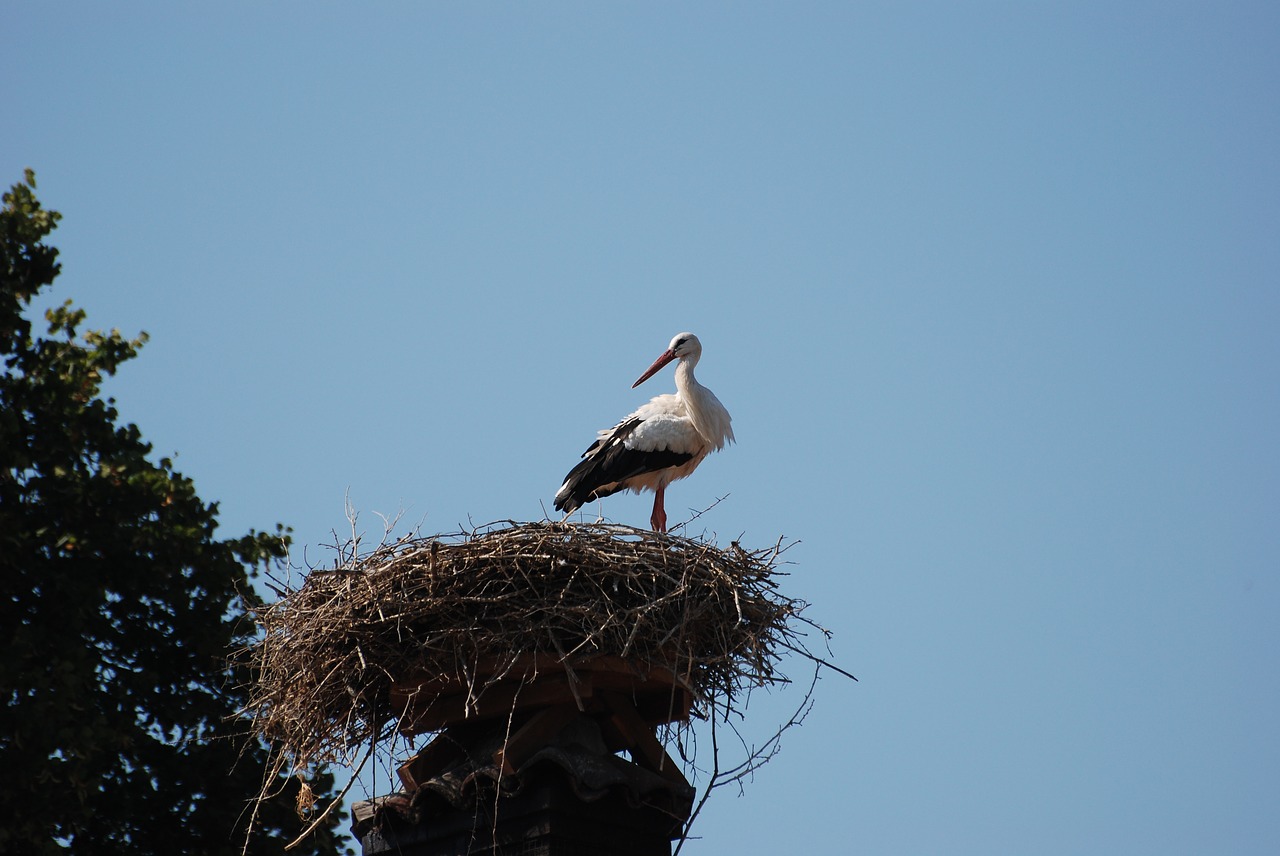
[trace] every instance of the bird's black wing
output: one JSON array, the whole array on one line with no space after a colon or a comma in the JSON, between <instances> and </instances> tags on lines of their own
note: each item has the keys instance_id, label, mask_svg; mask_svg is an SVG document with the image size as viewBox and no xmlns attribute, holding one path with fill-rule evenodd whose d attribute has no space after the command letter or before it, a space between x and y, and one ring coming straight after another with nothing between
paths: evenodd
<instances>
[{"instance_id":1,"label":"bird's black wing","mask_svg":"<svg viewBox=\"0 0 1280 856\"><path fill-rule=\"evenodd\" d=\"M664 450L645 451L628 448L624 442L644 419L638 417L621 422L610 434L595 441L583 454L583 460L568 473L555 501L555 509L571 512L587 502L607 496L627 488L625 481L635 476L681 465L692 459L694 454Z\"/></svg>"}]
</instances>

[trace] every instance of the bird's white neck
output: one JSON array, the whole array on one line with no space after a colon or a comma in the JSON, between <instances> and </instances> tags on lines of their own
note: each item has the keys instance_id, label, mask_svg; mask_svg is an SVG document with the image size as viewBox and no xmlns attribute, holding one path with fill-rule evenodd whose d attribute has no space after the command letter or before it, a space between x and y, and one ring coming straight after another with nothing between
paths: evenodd
<instances>
[{"instance_id":1,"label":"bird's white neck","mask_svg":"<svg viewBox=\"0 0 1280 856\"><path fill-rule=\"evenodd\" d=\"M696 357L692 358L687 357L680 360L675 371L675 382L678 393L686 401L697 407L697 400L706 389L695 379L694 370L697 361Z\"/></svg>"},{"instance_id":2,"label":"bird's white neck","mask_svg":"<svg viewBox=\"0 0 1280 856\"><path fill-rule=\"evenodd\" d=\"M675 381L678 395L683 403L695 428L712 449L719 449L729 440L733 439L729 416L713 393L697 381L694 375L694 367L697 361L697 357L681 359L675 371Z\"/></svg>"}]
</instances>

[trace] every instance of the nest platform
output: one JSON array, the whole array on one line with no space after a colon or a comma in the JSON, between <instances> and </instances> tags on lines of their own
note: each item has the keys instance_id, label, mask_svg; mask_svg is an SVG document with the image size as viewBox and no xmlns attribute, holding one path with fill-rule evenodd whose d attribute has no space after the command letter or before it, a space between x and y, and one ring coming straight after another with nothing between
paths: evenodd
<instances>
[{"instance_id":1,"label":"nest platform","mask_svg":"<svg viewBox=\"0 0 1280 856\"><path fill-rule=\"evenodd\" d=\"M806 605L778 593L781 542L757 551L611 524L505 523L455 535L406 538L310 572L298 589L280 588L280 599L256 612L262 634L246 652L259 675L247 711L258 733L285 756L295 771L333 762L346 764L379 741L502 720L543 732L579 713L603 723L610 744L652 755L655 726L738 710L748 689L787 681L775 668L783 652L803 649L794 622ZM669 759L651 755L657 769L666 769Z\"/></svg>"}]
</instances>

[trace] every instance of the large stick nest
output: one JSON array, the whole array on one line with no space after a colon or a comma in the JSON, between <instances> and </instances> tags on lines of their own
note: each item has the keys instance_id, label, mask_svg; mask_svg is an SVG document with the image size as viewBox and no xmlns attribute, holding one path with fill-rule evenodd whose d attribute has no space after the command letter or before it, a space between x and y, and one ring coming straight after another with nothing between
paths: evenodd
<instances>
[{"instance_id":1,"label":"large stick nest","mask_svg":"<svg viewBox=\"0 0 1280 856\"><path fill-rule=\"evenodd\" d=\"M609 524L579 525L545 523L505 524L459 535L404 539L361 556L345 555L332 570L313 570L297 590L283 589L280 600L256 613L263 633L246 653L259 675L248 709L257 731L300 767L333 761L349 763L358 752L393 734L397 725L389 701L393 684L422 673L447 678L477 690L477 663L497 664L489 673L500 674L521 654L551 654L564 661L585 655L612 655L667 669L695 694L694 716L738 710L748 689L786 681L776 668L784 649L805 652L794 623L806 604L781 595L776 587L782 542L753 552L733 543L726 551L707 542Z\"/></svg>"}]
</instances>

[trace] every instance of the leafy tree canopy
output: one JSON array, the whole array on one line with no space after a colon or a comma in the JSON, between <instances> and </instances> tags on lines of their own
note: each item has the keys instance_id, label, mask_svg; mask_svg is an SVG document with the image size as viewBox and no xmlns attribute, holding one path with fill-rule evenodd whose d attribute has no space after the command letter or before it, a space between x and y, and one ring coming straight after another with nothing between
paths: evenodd
<instances>
[{"instance_id":1,"label":"leafy tree canopy","mask_svg":"<svg viewBox=\"0 0 1280 856\"><path fill-rule=\"evenodd\" d=\"M121 424L113 400L100 397L100 382L137 354L147 337L81 330L86 314L68 302L47 312L47 336L34 338L25 310L59 276L58 250L43 243L61 217L38 202L31 170L4 197L0 220L0 630L0 852L102 854L239 854L247 841L249 854L276 854L303 829L294 807L299 785L271 768L266 747L248 738L235 715L246 699L247 668L227 663L229 652L248 643L254 631L241 596L253 598L249 578L284 555L288 535L282 528L225 539L216 538L217 504L206 504L168 459L154 460L136 425ZM336 814L294 853L340 853ZM327 773L311 784L323 804L332 796L333 780ZM251 806L266 781L274 797L262 805L250 830Z\"/></svg>"}]
</instances>

